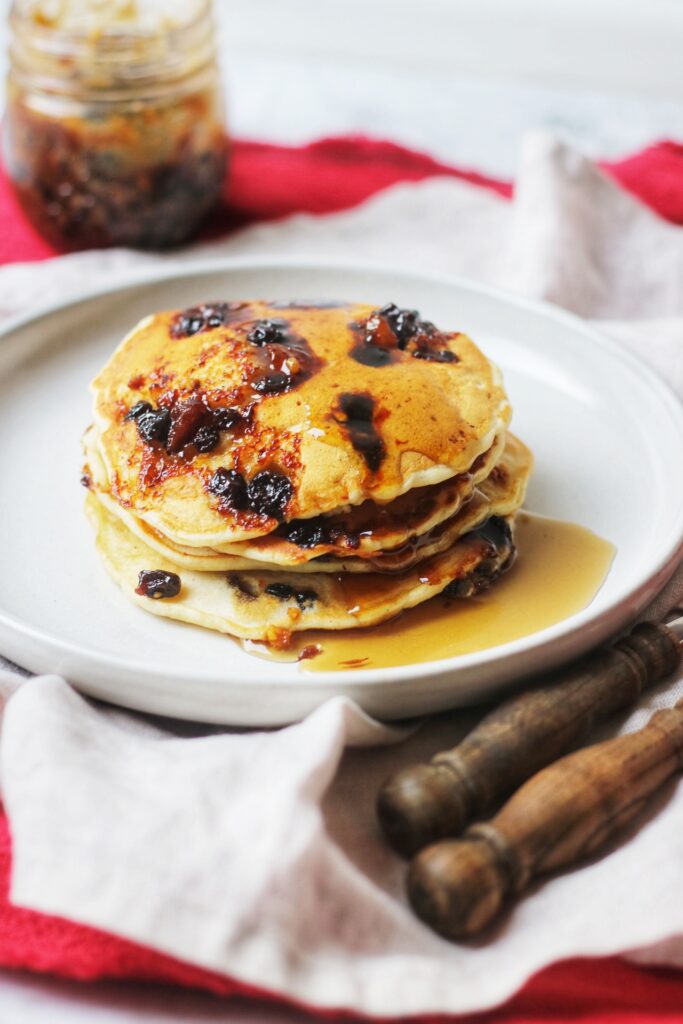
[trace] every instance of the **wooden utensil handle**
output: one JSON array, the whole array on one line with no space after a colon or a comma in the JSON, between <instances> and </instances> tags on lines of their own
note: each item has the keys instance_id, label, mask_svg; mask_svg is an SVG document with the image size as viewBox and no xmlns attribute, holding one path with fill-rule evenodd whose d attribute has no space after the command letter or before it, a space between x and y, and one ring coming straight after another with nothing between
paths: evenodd
<instances>
[{"instance_id":1,"label":"wooden utensil handle","mask_svg":"<svg viewBox=\"0 0 683 1024\"><path fill-rule=\"evenodd\" d=\"M680 659L679 640L665 626L644 622L612 647L593 654L552 685L526 691L494 709L457 747L436 755L430 763L406 768L389 779L380 790L376 809L388 842L401 854L408 856L439 838L459 835L470 820L489 814L512 791L535 772L575 746L598 721L635 702L643 690L672 671Z\"/></svg>"},{"instance_id":2,"label":"wooden utensil handle","mask_svg":"<svg viewBox=\"0 0 683 1024\"><path fill-rule=\"evenodd\" d=\"M506 896L523 890L535 876L573 863L599 850L640 812L649 797L670 777L683 769L683 699L674 708L656 712L643 730L568 754L527 781L491 821L471 826L461 840L444 840L424 849L414 859L408 872L408 895L415 912L435 930L453 939L471 936L488 924L499 910Z\"/></svg>"}]
</instances>

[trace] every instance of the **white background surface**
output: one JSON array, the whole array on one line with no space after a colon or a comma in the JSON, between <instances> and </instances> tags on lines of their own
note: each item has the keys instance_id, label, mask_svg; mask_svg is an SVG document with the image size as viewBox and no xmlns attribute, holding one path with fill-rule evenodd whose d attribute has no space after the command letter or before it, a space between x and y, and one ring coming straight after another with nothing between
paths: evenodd
<instances>
[{"instance_id":1,"label":"white background surface","mask_svg":"<svg viewBox=\"0 0 683 1024\"><path fill-rule=\"evenodd\" d=\"M683 139L683 4L678 0L422 0L347 0L343 4L311 0L216 0L232 130L236 135L296 143L325 134L363 132L400 141L456 163L503 176L513 176L520 133L531 127L546 127L572 138L591 154L616 157L662 136ZM182 1021L287 1022L302 1019L299 1012L244 1002L224 1004L214 998L155 987L107 983L87 986L5 972L0 975L0 1021L4 1024L111 1024ZM5 33L0 29L0 50L5 48ZM8 0L0 0L3 21Z\"/></svg>"}]
</instances>

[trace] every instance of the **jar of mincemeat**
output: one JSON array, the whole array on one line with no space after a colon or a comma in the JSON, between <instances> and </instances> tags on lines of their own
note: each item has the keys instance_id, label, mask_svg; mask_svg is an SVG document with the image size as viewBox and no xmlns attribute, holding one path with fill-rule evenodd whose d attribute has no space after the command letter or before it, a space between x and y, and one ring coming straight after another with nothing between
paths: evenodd
<instances>
[{"instance_id":1,"label":"jar of mincemeat","mask_svg":"<svg viewBox=\"0 0 683 1024\"><path fill-rule=\"evenodd\" d=\"M159 249L181 243L193 233L219 198L225 174L227 146L221 88L215 50L211 0L14 0L10 18L12 33L3 144L6 168L24 211L41 233L61 248L120 245Z\"/></svg>"}]
</instances>

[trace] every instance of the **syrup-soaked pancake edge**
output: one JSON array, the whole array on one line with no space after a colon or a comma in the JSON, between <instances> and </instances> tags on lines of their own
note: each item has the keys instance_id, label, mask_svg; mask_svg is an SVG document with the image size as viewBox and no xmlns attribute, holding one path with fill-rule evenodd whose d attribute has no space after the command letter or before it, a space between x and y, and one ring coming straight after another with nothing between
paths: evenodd
<instances>
[{"instance_id":1,"label":"syrup-soaked pancake edge","mask_svg":"<svg viewBox=\"0 0 683 1024\"><path fill-rule=\"evenodd\" d=\"M511 563L515 553L509 519L493 517L479 528L459 539L447 552L437 555L412 570L393 577L373 574L364 576L259 572L235 573L181 571L143 543L100 503L93 494L86 495L86 511L96 531L96 543L106 569L128 597L148 612L247 639L263 640L275 646L286 646L292 633L310 629L341 630L380 623L447 590L455 596L468 596L490 585ZM145 575L153 573L171 580L175 591L171 597L158 599L142 594Z\"/></svg>"},{"instance_id":2,"label":"syrup-soaked pancake edge","mask_svg":"<svg viewBox=\"0 0 683 1024\"><path fill-rule=\"evenodd\" d=\"M475 528L491 515L508 515L516 511L523 502L532 463L531 453L518 439L508 434L505 451L488 475L449 518L438 521L423 532L408 531L400 536L395 547L359 556L352 552L346 557L318 557L299 562L286 557L279 561L269 557L262 559L245 556L240 552L250 548L261 554L256 545L233 545L235 554L207 549L180 548L113 501L107 491L94 438L86 436L87 472L92 490L108 511L118 517L138 538L179 567L200 571L277 570L283 568L299 572L400 572L446 549L463 533ZM292 545L280 544L280 550L287 554ZM265 554L273 555L272 549Z\"/></svg>"},{"instance_id":3,"label":"syrup-soaked pancake edge","mask_svg":"<svg viewBox=\"0 0 683 1024\"><path fill-rule=\"evenodd\" d=\"M515 447L530 460L530 453L515 438L497 438L492 447L475 461L469 472L430 487L419 488L381 507L369 501L333 515L284 523L273 533L249 541L223 545L194 547L179 544L151 526L141 517L116 502L117 510L129 527L151 543L167 544L170 551L196 558L224 555L260 562L299 568L309 561L319 561L322 556L340 558L372 558L384 551L392 551L434 529L455 515L480 483L485 480L500 463L507 448L507 457L515 459ZM90 426L83 438L84 455L95 490L113 500L109 478L95 426ZM518 470L512 465L513 475Z\"/></svg>"}]
</instances>

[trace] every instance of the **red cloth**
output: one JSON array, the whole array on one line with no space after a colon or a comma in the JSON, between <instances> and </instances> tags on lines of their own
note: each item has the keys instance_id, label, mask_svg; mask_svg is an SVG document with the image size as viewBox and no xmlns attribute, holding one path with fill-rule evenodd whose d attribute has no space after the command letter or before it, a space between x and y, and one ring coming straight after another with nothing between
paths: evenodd
<instances>
[{"instance_id":1,"label":"red cloth","mask_svg":"<svg viewBox=\"0 0 683 1024\"><path fill-rule=\"evenodd\" d=\"M222 209L213 218L207 236L215 237L252 221L267 220L298 212L323 213L349 208L392 184L445 175L486 187L504 196L511 196L512 185L474 172L451 167L430 157L387 142L351 137L323 139L302 147L277 146L237 140L233 146L231 173ZM626 160L602 164L604 170L663 216L677 223L683 223L683 146L672 142L661 142ZM25 220L18 208L8 181L2 173L0 180L0 263L42 260L54 255L56 250L41 238Z\"/></svg>"},{"instance_id":2,"label":"red cloth","mask_svg":"<svg viewBox=\"0 0 683 1024\"><path fill-rule=\"evenodd\" d=\"M640 198L663 217L677 224L683 224L683 145L670 141L664 141L620 162L602 163L603 169L614 177L624 188Z\"/></svg>"},{"instance_id":3,"label":"red cloth","mask_svg":"<svg viewBox=\"0 0 683 1024\"><path fill-rule=\"evenodd\" d=\"M8 901L8 888L11 865L11 842L6 818L0 814L0 966L50 973L83 981L106 978L161 982L203 989L220 996L237 995L272 998L271 993L195 967L108 934L58 918L14 907ZM683 974L664 970L645 970L613 958L596 960L573 960L548 968L536 976L504 1008L456 1020L490 1024L558 1024L569 1019L590 1024L663 1024L667 1021L680 1021L683 1007ZM432 1016L421 1020L434 1022L448 1018ZM327 1012L326 1017L347 1015Z\"/></svg>"},{"instance_id":4,"label":"red cloth","mask_svg":"<svg viewBox=\"0 0 683 1024\"><path fill-rule=\"evenodd\" d=\"M253 221L271 219L296 212L324 213L348 208L391 184L446 175L477 184L508 197L513 186L469 171L463 171L390 143L357 138L330 138L302 147L286 147L238 141L233 148L232 172L222 212L211 224L212 237ZM58 918L14 907L7 901L11 861L11 843L7 820L0 810L0 966L46 972L82 980L112 978L156 981L195 987L225 996L235 994L269 997L269 993L189 965L108 934ZM552 966L533 978L504 1008L466 1019L481 1022L554 1024L571 1019L593 1024L656 1024L683 1019L683 975L673 971L644 970L613 958L575 960ZM683 225L683 145L663 141L628 159L603 165L604 170L665 218ZM19 213L7 181L0 175L0 263L40 260L56 254L30 227Z\"/></svg>"}]
</instances>

